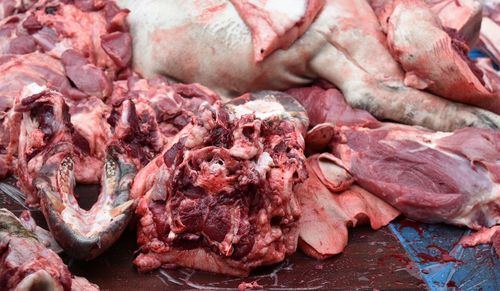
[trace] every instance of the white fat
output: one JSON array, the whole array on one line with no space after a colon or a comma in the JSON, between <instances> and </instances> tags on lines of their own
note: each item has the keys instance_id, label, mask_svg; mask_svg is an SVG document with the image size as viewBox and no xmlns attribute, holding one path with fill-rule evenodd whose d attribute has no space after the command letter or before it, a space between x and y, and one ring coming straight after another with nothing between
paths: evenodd
<instances>
[{"instance_id":1,"label":"white fat","mask_svg":"<svg viewBox=\"0 0 500 291\"><path fill-rule=\"evenodd\" d=\"M255 166L256 170L261 176L265 177L266 174L270 167L274 165L274 162L272 158L269 154L268 152L263 152L259 157L256 165Z\"/></svg>"},{"instance_id":2,"label":"white fat","mask_svg":"<svg viewBox=\"0 0 500 291\"><path fill-rule=\"evenodd\" d=\"M245 115L251 114L255 114L256 118L263 120L267 119L274 116L278 116L284 118L291 118L290 114L286 110L280 103L274 101L258 100L253 100L241 105L232 107L233 111L237 118L240 118Z\"/></svg>"},{"instance_id":3,"label":"white fat","mask_svg":"<svg viewBox=\"0 0 500 291\"><path fill-rule=\"evenodd\" d=\"M28 85L24 86L22 91L21 94L21 99L23 99L30 96L41 93L42 92L48 88L45 86L41 86L36 83L31 83Z\"/></svg>"}]
</instances>

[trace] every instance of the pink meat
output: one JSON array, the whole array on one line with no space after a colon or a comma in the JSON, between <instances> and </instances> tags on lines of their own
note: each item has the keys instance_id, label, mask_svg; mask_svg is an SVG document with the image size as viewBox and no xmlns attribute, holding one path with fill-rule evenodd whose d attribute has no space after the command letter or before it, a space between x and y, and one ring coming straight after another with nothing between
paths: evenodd
<instances>
[{"instance_id":1,"label":"pink meat","mask_svg":"<svg viewBox=\"0 0 500 291\"><path fill-rule=\"evenodd\" d=\"M393 10L388 20L387 35L387 40L393 56L401 65L406 72L405 79L405 85L418 89L426 89L435 94L448 99L481 107L496 113L500 113L500 95L495 94L483 85L481 73L467 57L468 46L451 30L444 29L439 19L424 2L416 0L402 0L395 2Z\"/></svg>"},{"instance_id":2,"label":"pink meat","mask_svg":"<svg viewBox=\"0 0 500 291\"><path fill-rule=\"evenodd\" d=\"M481 244L492 244L495 250L498 257L500 257L500 226L494 226L490 228L483 228L472 234L465 236L461 239L459 243L465 247L472 247Z\"/></svg>"},{"instance_id":3,"label":"pink meat","mask_svg":"<svg viewBox=\"0 0 500 291\"><path fill-rule=\"evenodd\" d=\"M388 202L407 216L418 221L431 222L443 222L465 226L475 229L492 226L500 222L499 203L500 163L500 132L492 130L467 128L450 133L434 132L415 127L392 124L386 124L374 129L358 127L339 127L335 129L336 137L332 143L333 151L342 161L343 166L353 175L362 187Z\"/></svg>"},{"instance_id":4,"label":"pink meat","mask_svg":"<svg viewBox=\"0 0 500 291\"><path fill-rule=\"evenodd\" d=\"M378 122L374 117L365 110L355 109L348 105L344 97L341 92L334 88L332 88L325 90L318 86L309 86L311 87L296 88L287 90L287 93L291 95L301 103L305 108L310 119L310 125L313 127L322 123L330 123L338 125L356 125L367 126L371 124L377 124Z\"/></svg>"},{"instance_id":5,"label":"pink meat","mask_svg":"<svg viewBox=\"0 0 500 291\"><path fill-rule=\"evenodd\" d=\"M491 91L497 93L495 94L500 94L500 71L496 70L493 66L493 61L489 58L478 58L476 61L476 65L478 69L480 69L483 73L483 79L485 83L485 87L486 85Z\"/></svg>"},{"instance_id":6,"label":"pink meat","mask_svg":"<svg viewBox=\"0 0 500 291\"><path fill-rule=\"evenodd\" d=\"M113 1L78 1L72 4L67 1L50 1L48 2L40 2L25 13L9 17L0 22L0 54L27 54L36 51L43 52L62 61L67 75L76 87L88 95L96 96L102 98L109 96L111 92L111 81L125 77L129 74L128 66L131 59L131 40L125 20L128 12L124 10L119 9Z\"/></svg>"},{"instance_id":7,"label":"pink meat","mask_svg":"<svg viewBox=\"0 0 500 291\"><path fill-rule=\"evenodd\" d=\"M252 38L254 54L254 61L259 62L263 60L273 52L278 49L287 49L306 31L324 6L326 0L294 0L289 3L286 10L283 9L283 3L276 0L255 0L251 1L231 0L231 2L234 6L243 20L248 26L252 33Z\"/></svg>"},{"instance_id":8,"label":"pink meat","mask_svg":"<svg viewBox=\"0 0 500 291\"><path fill-rule=\"evenodd\" d=\"M348 241L348 229L368 222L374 230L387 224L400 214L397 210L379 198L356 185L352 185L354 179L342 168L335 164L335 158L329 154L313 155L307 159L306 166L309 176L305 182L296 187L295 192L301 204L302 214L299 224L299 247L308 255L318 259L324 259L340 253L344 250Z\"/></svg>"}]
</instances>

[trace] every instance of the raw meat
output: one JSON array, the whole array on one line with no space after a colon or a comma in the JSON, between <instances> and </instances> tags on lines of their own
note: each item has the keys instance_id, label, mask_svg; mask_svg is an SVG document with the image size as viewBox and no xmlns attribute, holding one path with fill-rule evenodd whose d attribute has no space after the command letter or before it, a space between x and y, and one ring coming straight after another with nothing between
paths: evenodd
<instances>
[{"instance_id":1,"label":"raw meat","mask_svg":"<svg viewBox=\"0 0 500 291\"><path fill-rule=\"evenodd\" d=\"M296 88L287 90L286 92L291 95L303 105L310 120L310 126L313 127L322 123L329 123L337 125L359 125L364 126L375 125L379 123L376 119L365 110L355 109L349 106L341 92L334 88L323 89L319 86L312 86L308 87Z\"/></svg>"},{"instance_id":2,"label":"raw meat","mask_svg":"<svg viewBox=\"0 0 500 291\"><path fill-rule=\"evenodd\" d=\"M354 227L369 222L374 230L386 225L400 214L397 210L379 198L356 185L352 185L355 179L344 169L336 165L335 158L329 154L313 155L307 159L306 166L309 175L306 181L295 188L295 192L301 204L302 214L299 224L299 247L308 255L318 259L324 259L342 252L348 243L348 227Z\"/></svg>"},{"instance_id":3,"label":"raw meat","mask_svg":"<svg viewBox=\"0 0 500 291\"><path fill-rule=\"evenodd\" d=\"M493 67L492 59L488 58L478 58L476 61L476 65L483 73L483 79L485 83L485 87L486 85L491 91L497 93L495 94L500 94L500 72Z\"/></svg>"},{"instance_id":4,"label":"raw meat","mask_svg":"<svg viewBox=\"0 0 500 291\"><path fill-rule=\"evenodd\" d=\"M331 144L334 154L341 160L341 164L353 175L360 186L388 202L408 217L418 221L434 223L441 222L465 226L474 229L493 226L500 223L500 215L498 211L500 204L500 132L492 130L468 128L457 130L452 133L434 132L421 128L387 123L377 128L350 127L346 126L331 128L336 134Z\"/></svg>"},{"instance_id":5,"label":"raw meat","mask_svg":"<svg viewBox=\"0 0 500 291\"><path fill-rule=\"evenodd\" d=\"M418 89L426 89L435 94L451 100L478 106L500 114L500 95L492 92L484 85L481 71L468 59L467 55L469 48L455 31L444 29L439 19L423 1L415 0L399 0L394 5L393 10L388 19L387 36L387 42L395 59L399 61L406 73L404 82L408 86Z\"/></svg>"},{"instance_id":6,"label":"raw meat","mask_svg":"<svg viewBox=\"0 0 500 291\"><path fill-rule=\"evenodd\" d=\"M41 1L25 13L7 18L0 22L0 53L7 54L25 54L40 51L60 60L64 67L66 74L76 87L87 94L102 98L108 96L111 92L111 81L128 74L128 68L131 58L131 40L125 20L128 11L119 9L113 1L88 2L89 7L82 7L82 1L76 1L74 5L59 1Z\"/></svg>"},{"instance_id":7,"label":"raw meat","mask_svg":"<svg viewBox=\"0 0 500 291\"><path fill-rule=\"evenodd\" d=\"M0 20L7 17L15 14L24 12L36 3L39 0L0 0Z\"/></svg>"},{"instance_id":8,"label":"raw meat","mask_svg":"<svg viewBox=\"0 0 500 291\"><path fill-rule=\"evenodd\" d=\"M500 117L487 111L449 101L431 94L406 86L403 82L404 75L399 65L392 57L387 47L387 42L376 16L365 0L329 0L305 32L287 49L278 49L260 62L255 62L252 29L248 28L235 7L228 0L204 1L151 1L146 5L140 5L138 1L118 0L120 6L131 10L128 20L134 40L134 50L142 52L133 57L133 68L145 76L163 75L173 80L189 83L198 82L215 90L225 96L237 96L243 93L265 89L284 90L294 87L308 85L319 79L325 79L337 86L351 106L367 110L376 117L409 124L416 124L443 131L469 126L500 128ZM282 7L281 13L294 19L292 11ZM149 21L142 21L147 14ZM265 27L269 23L259 23Z\"/></svg>"},{"instance_id":9,"label":"raw meat","mask_svg":"<svg viewBox=\"0 0 500 291\"><path fill-rule=\"evenodd\" d=\"M481 28L480 33L480 48L486 53L498 64L500 64L500 39L498 31L500 30L500 3L493 1L485 1L483 0L484 10Z\"/></svg>"},{"instance_id":10,"label":"raw meat","mask_svg":"<svg viewBox=\"0 0 500 291\"><path fill-rule=\"evenodd\" d=\"M481 244L492 244L495 250L498 257L500 257L500 226L494 226L490 228L483 228L472 234L464 237L460 240L460 244L466 247L472 247Z\"/></svg>"},{"instance_id":11,"label":"raw meat","mask_svg":"<svg viewBox=\"0 0 500 291\"><path fill-rule=\"evenodd\" d=\"M138 201L137 213L140 217L138 237L141 253L133 263L142 271L149 271L164 266L176 265L232 275L245 276L255 267L279 262L295 251L298 237L297 220L300 215L300 209L292 188L305 179L302 133L295 124L303 124L304 119L292 117L299 115L287 110L296 110L301 107L290 97L282 93L269 93L247 97L226 107L217 102L213 107L205 105L202 112L169 143L162 154L143 169L145 175L139 173L134 182L133 192Z\"/></svg>"},{"instance_id":12,"label":"raw meat","mask_svg":"<svg viewBox=\"0 0 500 291\"><path fill-rule=\"evenodd\" d=\"M221 98L209 89L198 84L171 84L161 78L145 79L141 79L136 76L132 76L126 81L118 81L114 83L114 91L111 97L106 102L115 108L114 115L119 112L119 107L125 99L132 99L142 110L151 110L155 119L159 131L160 141L158 141L160 147L181 130L184 126L190 122L192 116L196 114L200 105L204 102L212 104ZM111 123L115 122L112 117Z\"/></svg>"},{"instance_id":13,"label":"raw meat","mask_svg":"<svg viewBox=\"0 0 500 291\"><path fill-rule=\"evenodd\" d=\"M99 290L98 286L88 282L86 279L72 276L67 267L59 257L52 251L39 242L34 234L24 227L19 220L12 213L5 209L0 209L0 287L3 290L68 290Z\"/></svg>"}]
</instances>

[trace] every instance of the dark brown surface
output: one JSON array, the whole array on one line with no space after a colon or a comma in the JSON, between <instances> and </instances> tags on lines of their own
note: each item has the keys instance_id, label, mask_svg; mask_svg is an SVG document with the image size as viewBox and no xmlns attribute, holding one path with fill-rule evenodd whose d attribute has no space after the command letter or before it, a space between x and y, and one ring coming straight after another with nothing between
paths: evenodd
<instances>
[{"instance_id":1,"label":"dark brown surface","mask_svg":"<svg viewBox=\"0 0 500 291\"><path fill-rule=\"evenodd\" d=\"M120 240L109 250L101 256L90 262L75 261L66 256L62 256L74 274L86 277L90 281L99 285L102 290L164 290L173 289L177 290L198 288L202 289L237 288L242 281L251 282L255 280L269 290L281 289L285 290L296 289L342 289L346 288L411 289L423 289L425 285L418 275L418 271L407 257L406 253L389 229L385 228L374 232L367 227L362 227L351 231L349 243L344 253L324 261L318 261L307 257L299 251L279 265L264 267L254 271L249 278L237 278L186 269L168 270L162 270L147 274L139 274L131 264L137 247L135 243L135 236L133 230L127 230ZM81 197L81 205L87 209L95 199L98 187L93 186L85 186L76 188ZM0 206L13 210L16 215L23 209L4 194L0 192ZM39 211L33 211L34 218L43 223L43 217Z\"/></svg>"}]
</instances>

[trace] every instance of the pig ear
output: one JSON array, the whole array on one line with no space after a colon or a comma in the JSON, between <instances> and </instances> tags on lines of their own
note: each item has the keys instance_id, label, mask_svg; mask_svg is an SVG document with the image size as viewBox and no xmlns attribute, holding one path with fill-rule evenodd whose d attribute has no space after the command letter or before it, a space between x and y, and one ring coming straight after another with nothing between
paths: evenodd
<instances>
[{"instance_id":1,"label":"pig ear","mask_svg":"<svg viewBox=\"0 0 500 291\"><path fill-rule=\"evenodd\" d=\"M319 124L310 130L307 134L305 140L306 144L306 148L310 154L316 153L323 152L328 149L328 147L334 136L335 132L335 127L330 123L322 123L324 124Z\"/></svg>"},{"instance_id":2,"label":"pig ear","mask_svg":"<svg viewBox=\"0 0 500 291\"><path fill-rule=\"evenodd\" d=\"M315 173L318 178L330 191L335 193L343 191L347 189L354 183L354 179L352 175L343 167L343 162L331 154L327 153L323 153L325 154L316 155L309 158L309 165L311 166L311 170Z\"/></svg>"}]
</instances>

